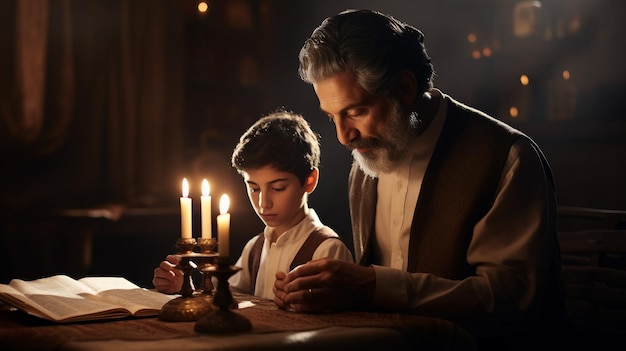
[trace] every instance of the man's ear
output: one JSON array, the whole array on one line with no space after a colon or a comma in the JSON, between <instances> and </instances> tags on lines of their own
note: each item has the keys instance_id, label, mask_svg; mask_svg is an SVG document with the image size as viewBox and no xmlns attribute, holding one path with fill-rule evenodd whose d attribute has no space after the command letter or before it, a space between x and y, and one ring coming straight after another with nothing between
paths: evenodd
<instances>
[{"instance_id":1,"label":"man's ear","mask_svg":"<svg viewBox=\"0 0 626 351\"><path fill-rule=\"evenodd\" d=\"M319 179L319 172L318 168L313 168L313 169L310 174L306 178L304 186L305 186L305 191L308 193L312 193L315 189L318 183Z\"/></svg>"},{"instance_id":2,"label":"man's ear","mask_svg":"<svg viewBox=\"0 0 626 351\"><path fill-rule=\"evenodd\" d=\"M402 69L399 74L400 82L398 95L400 99L406 106L410 106L414 103L417 96L417 84L415 76L411 70L407 69Z\"/></svg>"}]
</instances>

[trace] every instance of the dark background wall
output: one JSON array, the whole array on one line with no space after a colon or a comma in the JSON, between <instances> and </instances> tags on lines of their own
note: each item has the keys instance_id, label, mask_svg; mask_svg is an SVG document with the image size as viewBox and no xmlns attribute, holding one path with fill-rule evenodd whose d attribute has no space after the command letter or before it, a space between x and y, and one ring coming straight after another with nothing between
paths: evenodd
<instances>
[{"instance_id":1,"label":"dark background wall","mask_svg":"<svg viewBox=\"0 0 626 351\"><path fill-rule=\"evenodd\" d=\"M170 252L180 232L178 199L182 177L190 179L196 214L194 228L199 229L199 184L204 177L211 181L214 216L221 192L232 197L232 253L235 257L245 242L263 227L248 203L240 177L230 167L228 157L240 134L258 117L282 106L305 115L322 138L321 184L309 200L324 222L333 227L351 244L346 185L351 156L337 143L333 126L320 114L312 88L297 78L297 53L304 40L324 18L347 8L369 8L386 12L423 30L437 73L435 85L448 94L523 130L540 144L554 169L560 205L626 210L626 126L622 106L626 90L626 50L623 44L625 2L617 0L546 0L534 15L514 16L519 0L364 1L212 0L208 13L198 13L196 1L121 1L89 0L78 2L48 1L45 24L35 23L47 33L43 45L33 47L19 31L20 23L31 24L32 16L19 16L18 0L0 4L2 81L0 85L1 205L0 252L5 260L0 276L2 283L14 278L29 279L59 273L74 275L121 275L150 288L153 268ZM27 103L37 94L25 93L29 77L20 65L22 52L45 52L42 108L42 131L38 137L26 137ZM529 27L528 36L517 36L514 30ZM520 75L528 75L530 85L520 85ZM515 105L520 113L513 118L508 111ZM564 69L571 73L568 80L563 79Z\"/></svg>"}]
</instances>

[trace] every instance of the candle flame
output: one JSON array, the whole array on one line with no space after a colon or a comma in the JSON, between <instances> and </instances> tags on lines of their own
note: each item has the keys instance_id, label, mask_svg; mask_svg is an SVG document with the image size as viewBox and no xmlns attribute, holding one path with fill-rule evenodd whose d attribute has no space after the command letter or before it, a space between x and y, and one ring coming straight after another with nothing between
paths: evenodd
<instances>
[{"instance_id":1,"label":"candle flame","mask_svg":"<svg viewBox=\"0 0 626 351\"><path fill-rule=\"evenodd\" d=\"M188 197L189 193L189 186L188 182L186 178L184 178L182 182L182 193L183 197Z\"/></svg>"},{"instance_id":2,"label":"candle flame","mask_svg":"<svg viewBox=\"0 0 626 351\"><path fill-rule=\"evenodd\" d=\"M230 203L229 197L225 194L223 194L220 199L219 210L220 208L220 214L226 214L228 211Z\"/></svg>"},{"instance_id":3,"label":"candle flame","mask_svg":"<svg viewBox=\"0 0 626 351\"><path fill-rule=\"evenodd\" d=\"M205 196L209 196L210 192L210 187L209 183L205 178L202 183L202 195Z\"/></svg>"}]
</instances>

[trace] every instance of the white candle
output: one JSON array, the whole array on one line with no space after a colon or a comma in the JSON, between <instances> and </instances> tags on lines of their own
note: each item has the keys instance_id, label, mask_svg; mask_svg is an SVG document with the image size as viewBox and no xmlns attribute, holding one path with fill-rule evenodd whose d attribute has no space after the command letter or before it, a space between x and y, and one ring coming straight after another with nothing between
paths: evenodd
<instances>
[{"instance_id":1,"label":"white candle","mask_svg":"<svg viewBox=\"0 0 626 351\"><path fill-rule=\"evenodd\" d=\"M211 213L211 204L210 187L208 182L205 178L202 183L201 209L202 233L202 239L208 239L212 238Z\"/></svg>"},{"instance_id":2,"label":"white candle","mask_svg":"<svg viewBox=\"0 0 626 351\"><path fill-rule=\"evenodd\" d=\"M229 240L230 218L230 214L228 213L229 203L229 199L227 195L223 194L220 199L220 206L219 204L220 213L217 217L218 244L219 250L219 256L229 257Z\"/></svg>"},{"instance_id":3,"label":"white candle","mask_svg":"<svg viewBox=\"0 0 626 351\"><path fill-rule=\"evenodd\" d=\"M181 212L181 237L184 239L192 237L192 202L191 198L188 198L189 192L189 186L188 182L185 177L182 182L182 197L180 198Z\"/></svg>"}]
</instances>

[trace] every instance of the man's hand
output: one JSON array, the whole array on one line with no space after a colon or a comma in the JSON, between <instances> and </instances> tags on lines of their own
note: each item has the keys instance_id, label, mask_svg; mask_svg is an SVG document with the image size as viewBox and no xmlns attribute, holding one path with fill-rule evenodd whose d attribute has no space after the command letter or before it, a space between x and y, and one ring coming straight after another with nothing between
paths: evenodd
<instances>
[{"instance_id":1,"label":"man's hand","mask_svg":"<svg viewBox=\"0 0 626 351\"><path fill-rule=\"evenodd\" d=\"M165 260L160 263L159 267L155 268L154 272L153 283L157 291L168 294L172 294L179 293L181 289L183 281L183 272L175 267L179 263L180 259L177 255L168 255Z\"/></svg>"},{"instance_id":2,"label":"man's hand","mask_svg":"<svg viewBox=\"0 0 626 351\"><path fill-rule=\"evenodd\" d=\"M341 260L325 258L311 261L295 268L290 273L278 272L273 290L275 295L275 303L279 308L301 312L318 312L328 310L341 310L358 308L370 303L374 295L376 280L374 269L370 267L365 267Z\"/></svg>"}]
</instances>

